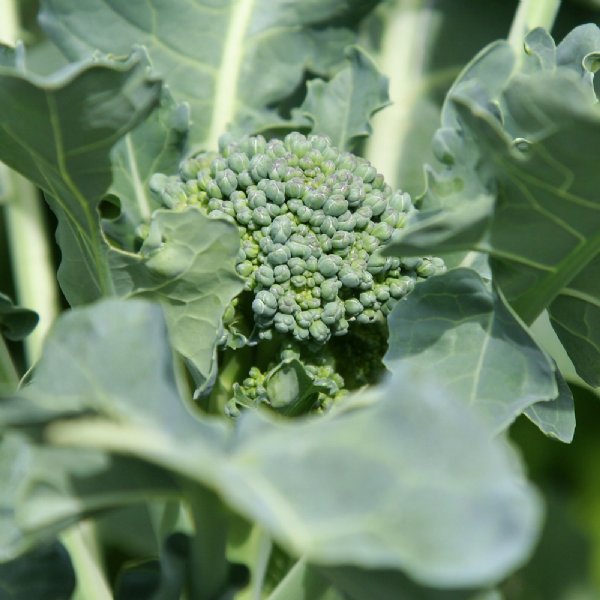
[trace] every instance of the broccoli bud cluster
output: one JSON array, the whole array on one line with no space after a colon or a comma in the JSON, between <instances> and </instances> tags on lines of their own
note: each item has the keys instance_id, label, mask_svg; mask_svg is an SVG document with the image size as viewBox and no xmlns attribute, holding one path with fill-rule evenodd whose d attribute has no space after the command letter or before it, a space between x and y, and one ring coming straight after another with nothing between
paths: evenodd
<instances>
[{"instance_id":1,"label":"broccoli bud cluster","mask_svg":"<svg viewBox=\"0 0 600 600\"><path fill-rule=\"evenodd\" d=\"M247 377L233 386L233 396L225 406L225 413L234 417L239 415L240 407L254 407L265 405L283 414L293 415L297 411L301 414L308 405L311 411L326 412L332 404L347 394L343 378L336 370L334 356L325 352L317 354L307 354L293 344L285 344L279 354L262 370L255 366L251 367ZM295 364L297 369L301 369L304 377L310 384L305 381L305 389L303 394L288 399L284 395L272 393L277 387L277 381Z\"/></svg>"},{"instance_id":2,"label":"broccoli bud cluster","mask_svg":"<svg viewBox=\"0 0 600 600\"><path fill-rule=\"evenodd\" d=\"M411 291L418 279L431 276L443 270L443 262L436 258L402 259L382 256L378 252L404 225L409 214L415 210L408 194L392 191L369 161L338 149L325 136L291 133L283 140L273 139L267 142L262 136L245 137L240 140L222 139L219 153L202 153L182 162L178 176L154 175L150 185L167 207L199 206L208 216L227 219L236 224L240 230L241 245L236 267L253 296L251 309L259 338L270 338L274 330L292 336L299 341L326 342L330 337L345 334L352 322L365 324L383 321L395 302Z\"/></svg>"}]
</instances>

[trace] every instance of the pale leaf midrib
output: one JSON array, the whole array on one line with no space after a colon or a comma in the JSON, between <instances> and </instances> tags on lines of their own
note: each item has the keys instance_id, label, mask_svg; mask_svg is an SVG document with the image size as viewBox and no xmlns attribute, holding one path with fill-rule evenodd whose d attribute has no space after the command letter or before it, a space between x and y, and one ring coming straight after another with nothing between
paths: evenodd
<instances>
[{"instance_id":1,"label":"pale leaf midrib","mask_svg":"<svg viewBox=\"0 0 600 600\"><path fill-rule=\"evenodd\" d=\"M216 87L210 130L206 142L208 149L217 149L218 139L226 130L227 125L232 122L235 115L237 89L243 60L243 54L242 50L246 33L254 5L255 0L233 0L231 10L231 16L225 37L222 59L216 82Z\"/></svg>"},{"instance_id":2,"label":"pale leaf midrib","mask_svg":"<svg viewBox=\"0 0 600 600\"><path fill-rule=\"evenodd\" d=\"M151 213L150 206L146 196L143 184L140 178L135 150L131 138L129 134L125 136L125 140L127 156L135 198L140 212L140 216L146 221L150 219Z\"/></svg>"}]
</instances>

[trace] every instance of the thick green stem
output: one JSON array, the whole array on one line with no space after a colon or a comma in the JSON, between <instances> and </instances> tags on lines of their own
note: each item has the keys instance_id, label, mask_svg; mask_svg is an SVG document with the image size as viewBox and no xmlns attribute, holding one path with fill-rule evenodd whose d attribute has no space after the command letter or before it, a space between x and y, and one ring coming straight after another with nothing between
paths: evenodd
<instances>
[{"instance_id":1,"label":"thick green stem","mask_svg":"<svg viewBox=\"0 0 600 600\"><path fill-rule=\"evenodd\" d=\"M7 177L12 185L11 193L5 208L6 223L17 298L19 304L36 311L39 316L39 322L36 328L25 340L25 348L28 365L35 363L40 355L43 341L58 312L58 293L56 285L56 276L47 237L47 229L37 189L29 182L15 172L10 172Z\"/></svg>"},{"instance_id":2,"label":"thick green stem","mask_svg":"<svg viewBox=\"0 0 600 600\"><path fill-rule=\"evenodd\" d=\"M191 556L191 598L198 600L217 600L226 586L228 574L228 564L226 555L228 527L228 513L222 502L214 492L201 486L192 485L186 488L185 495L188 502L194 526L194 535L192 539Z\"/></svg>"},{"instance_id":3,"label":"thick green stem","mask_svg":"<svg viewBox=\"0 0 600 600\"><path fill-rule=\"evenodd\" d=\"M4 339L0 335L0 393L13 391L17 388L19 381L19 377Z\"/></svg>"},{"instance_id":4,"label":"thick green stem","mask_svg":"<svg viewBox=\"0 0 600 600\"><path fill-rule=\"evenodd\" d=\"M249 354L253 351L251 348L246 347L238 349L226 349L219 358L220 361L218 378L208 399L206 410L212 414L223 415L226 403L233 397L233 385L247 375L250 362Z\"/></svg>"},{"instance_id":5,"label":"thick green stem","mask_svg":"<svg viewBox=\"0 0 600 600\"><path fill-rule=\"evenodd\" d=\"M541 27L549 31L551 30L561 4L561 0L521 0L512 23L508 39L517 52L520 53L523 47L523 39L528 32L537 27Z\"/></svg>"},{"instance_id":6,"label":"thick green stem","mask_svg":"<svg viewBox=\"0 0 600 600\"><path fill-rule=\"evenodd\" d=\"M341 600L341 596L332 589L332 585L319 573L313 568L306 564L304 560L299 560L286 575L273 592L269 595L268 600Z\"/></svg>"},{"instance_id":7,"label":"thick green stem","mask_svg":"<svg viewBox=\"0 0 600 600\"><path fill-rule=\"evenodd\" d=\"M414 111L424 92L430 84L426 69L432 41L435 37L440 20L439 13L432 4L431 0L400 0L386 7L385 26L381 50L377 61L380 69L391 78L389 91L392 104L374 116L372 122L373 130L367 142L365 155L385 177L386 181L394 188L399 187L398 174L405 154L412 150L406 143L414 122Z\"/></svg>"},{"instance_id":8,"label":"thick green stem","mask_svg":"<svg viewBox=\"0 0 600 600\"><path fill-rule=\"evenodd\" d=\"M51 258L51 252L48 240L47 229L37 188L31 183L0 163L1 175L7 187L5 214L17 299L20 304L37 312L40 318L38 326L25 340L25 351L28 364L33 364L40 356L42 343L49 328L58 313L58 294L55 271ZM17 9L17 2L5 0L0 3L0 42L11 45L17 41L19 33Z\"/></svg>"},{"instance_id":9,"label":"thick green stem","mask_svg":"<svg viewBox=\"0 0 600 600\"><path fill-rule=\"evenodd\" d=\"M246 565L250 572L250 579L247 586L235 594L235 600L261 600L263 596L263 590L273 544L270 535L260 526L247 521L239 517L232 517L229 536L228 555L230 561Z\"/></svg>"},{"instance_id":10,"label":"thick green stem","mask_svg":"<svg viewBox=\"0 0 600 600\"><path fill-rule=\"evenodd\" d=\"M94 531L90 523L80 523L63 532L61 538L69 553L77 576L77 584L73 600L112 600L113 596L100 565L99 557L95 551Z\"/></svg>"}]
</instances>

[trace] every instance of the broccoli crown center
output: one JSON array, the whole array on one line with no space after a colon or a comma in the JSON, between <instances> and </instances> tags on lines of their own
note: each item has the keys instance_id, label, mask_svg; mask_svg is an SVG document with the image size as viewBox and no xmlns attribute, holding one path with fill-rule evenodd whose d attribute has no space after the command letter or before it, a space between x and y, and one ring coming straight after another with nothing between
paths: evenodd
<instances>
[{"instance_id":1,"label":"broccoli crown center","mask_svg":"<svg viewBox=\"0 0 600 600\"><path fill-rule=\"evenodd\" d=\"M237 141L223 138L219 153L202 153L183 161L178 176L154 175L150 185L168 207L198 206L210 217L227 219L239 227L241 242L236 268L245 281L247 290L253 292L252 313L260 337L269 337L273 330L290 334L298 341L310 340L324 344L332 335L344 335L352 322L367 324L382 321L397 300L412 290L418 277L427 277L443 269L443 261L435 258L403 259L382 256L378 251L396 236L414 207L408 194L392 191L383 178L367 160L339 150L325 136L291 133L283 140L273 139L267 142L262 136L245 137Z\"/></svg>"}]
</instances>

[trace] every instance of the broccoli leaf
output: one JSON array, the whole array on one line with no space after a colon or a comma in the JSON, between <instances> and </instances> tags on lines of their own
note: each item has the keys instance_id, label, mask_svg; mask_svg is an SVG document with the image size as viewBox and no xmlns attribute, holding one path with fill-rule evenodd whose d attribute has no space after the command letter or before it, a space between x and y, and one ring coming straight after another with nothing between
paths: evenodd
<instances>
[{"instance_id":1,"label":"broccoli leaf","mask_svg":"<svg viewBox=\"0 0 600 600\"><path fill-rule=\"evenodd\" d=\"M523 413L547 435L564 442L570 443L573 438L575 430L575 415L573 395L568 385L556 367L555 370L558 393L557 397L550 401L544 401L538 402L530 406Z\"/></svg>"},{"instance_id":2,"label":"broccoli leaf","mask_svg":"<svg viewBox=\"0 0 600 600\"><path fill-rule=\"evenodd\" d=\"M177 396L172 374L171 354L159 308L142 301L110 301L71 312L60 320L52 332L32 384L25 388L9 416L5 406L2 411L13 423L52 420L46 438L52 442L133 455L214 489L233 509L261 524L293 553L305 555L310 562L326 565L358 563L368 567L401 568L417 580L436 585L471 585L501 577L527 556L538 530L540 508L536 496L517 474L515 458L464 403L456 402L429 378L425 380L415 373L398 369L392 379L325 417L286 422L251 411L244 414L233 437L224 422L206 417L194 419ZM70 489L68 495L76 509L78 491Z\"/></svg>"},{"instance_id":3,"label":"broccoli leaf","mask_svg":"<svg viewBox=\"0 0 600 600\"><path fill-rule=\"evenodd\" d=\"M494 591L478 591L471 589L454 589L450 590L418 585L401 572L381 569L371 570L347 566L345 567L319 568L320 572L335 583L337 589L343 590L350 600L363 600L367 598L375 598L379 600L502 600L501 595L496 595Z\"/></svg>"},{"instance_id":4,"label":"broccoli leaf","mask_svg":"<svg viewBox=\"0 0 600 600\"><path fill-rule=\"evenodd\" d=\"M388 319L390 332L389 349L383 360L390 370L397 364L409 364L425 370L442 382L454 396L479 409L494 431L501 431L528 407L537 402L553 400L558 394L553 363L547 355L539 348L526 330L498 295L488 288L477 273L469 269L459 268L420 283L406 299L395 306Z\"/></svg>"},{"instance_id":5,"label":"broccoli leaf","mask_svg":"<svg viewBox=\"0 0 600 600\"><path fill-rule=\"evenodd\" d=\"M455 131L445 134L447 162L459 165L449 167L448 173L462 172L472 185L482 185L496 200L480 211L475 234L472 223L466 223L468 231L455 219L450 219L443 230L444 211L432 213L430 222L424 213L413 231L410 226L390 252L403 254L437 252L446 248L444 240L452 239L452 249L471 248L489 253L494 279L513 308L528 325L547 307L552 324L581 377L592 386L600 386L600 266L600 209L596 166L600 158L600 114L592 85L591 73L586 70L600 51L600 28L590 25L575 29L554 51L548 36L536 30L526 38L526 56L520 74L512 76L498 89L475 77L458 85L450 96L448 109L457 123ZM463 193L458 185L447 214L457 210L465 213L480 196ZM469 145L477 166L469 176L456 141Z\"/></svg>"},{"instance_id":6,"label":"broccoli leaf","mask_svg":"<svg viewBox=\"0 0 600 600\"><path fill-rule=\"evenodd\" d=\"M42 189L59 222L57 235L62 254L59 278L63 291L71 304L79 304L114 292L106 255L106 245L102 239L96 207L111 180L110 150L117 139L147 116L158 100L161 83L148 79L146 56L138 49L125 61L98 58L66 67L52 76L42 77L30 75L25 71L0 67L0 111L4 118L0 130L0 159L32 181Z\"/></svg>"},{"instance_id":7,"label":"broccoli leaf","mask_svg":"<svg viewBox=\"0 0 600 600\"><path fill-rule=\"evenodd\" d=\"M14 560L0 564L0 582L1 596L3 600L29 600L33 598L43 598L47 600L60 600L71 597L75 589L76 581L74 572L69 555L63 546L57 542L41 546Z\"/></svg>"},{"instance_id":8,"label":"broccoli leaf","mask_svg":"<svg viewBox=\"0 0 600 600\"><path fill-rule=\"evenodd\" d=\"M154 67L165 80L177 100L189 102L194 127L191 140L194 146L216 149L218 139L229 126L244 123L255 131L264 120L272 126L274 114L270 107L279 103L301 84L306 69L323 75L339 65L342 49L356 39L351 27L379 0L351 0L341 3L336 0L315 0L293 3L283 0L263 0L217 3L206 0L172 0L168 2L149 2L142 0L118 3L109 0L72 2L65 0L43 0L39 19L46 32L71 60L81 59L98 49L106 52L127 54L133 42L147 46Z\"/></svg>"},{"instance_id":9,"label":"broccoli leaf","mask_svg":"<svg viewBox=\"0 0 600 600\"><path fill-rule=\"evenodd\" d=\"M235 260L239 246L239 235L236 227L227 222L206 217L199 209L189 208L181 212L158 210L153 215L149 235L139 253L135 254L113 249L110 255L111 270L117 292L123 296L141 297L160 301L163 305L173 346L188 362L200 387L210 381L216 367L215 353L223 314L228 304L242 290L243 282L235 272Z\"/></svg>"},{"instance_id":10,"label":"broccoli leaf","mask_svg":"<svg viewBox=\"0 0 600 600\"><path fill-rule=\"evenodd\" d=\"M312 131L318 134L327 135L337 147L350 151L357 141L371 132L370 117L389 103L388 90L388 79L380 74L372 60L359 47L353 46L346 50L348 66L341 70L328 82L318 79L308 82L306 98L301 106L294 111L304 115L313 123Z\"/></svg>"},{"instance_id":11,"label":"broccoli leaf","mask_svg":"<svg viewBox=\"0 0 600 600\"><path fill-rule=\"evenodd\" d=\"M171 475L158 467L129 457L112 456L94 449L82 449L75 454L69 449L35 445L21 435L10 433L3 437L0 447L0 473L5 483L0 492L0 561L13 559L37 544L51 540L63 529L86 515L93 515L105 510L154 499L177 497L180 489ZM43 412L36 411L34 418L43 418ZM27 418L33 417L34 413L30 412ZM26 418L23 412L20 418Z\"/></svg>"},{"instance_id":12,"label":"broccoli leaf","mask_svg":"<svg viewBox=\"0 0 600 600\"><path fill-rule=\"evenodd\" d=\"M0 334L11 340L19 340L25 337L36 327L39 317L34 311L14 305L11 299L0 292Z\"/></svg>"},{"instance_id":13,"label":"broccoli leaf","mask_svg":"<svg viewBox=\"0 0 600 600\"><path fill-rule=\"evenodd\" d=\"M184 103L175 103L167 88L163 88L159 107L139 125L116 144L111 153L111 160L113 169L113 182L107 193L106 201L115 200L120 210L117 218L105 219L102 224L104 232L112 239L128 250L133 250L135 246L137 229L141 224L147 224L153 211L162 206L151 193L148 186L149 179L155 172L176 173L185 148L189 126L189 107Z\"/></svg>"}]
</instances>

